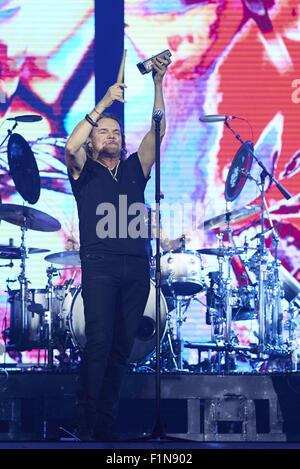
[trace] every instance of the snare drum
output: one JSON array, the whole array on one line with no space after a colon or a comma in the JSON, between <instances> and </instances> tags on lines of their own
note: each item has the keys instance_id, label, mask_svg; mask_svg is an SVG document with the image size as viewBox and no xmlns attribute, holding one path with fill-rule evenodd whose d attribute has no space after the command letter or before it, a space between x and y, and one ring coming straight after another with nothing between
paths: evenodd
<instances>
[{"instance_id":1,"label":"snare drum","mask_svg":"<svg viewBox=\"0 0 300 469\"><path fill-rule=\"evenodd\" d=\"M156 294L154 282L151 279L150 284L150 290L147 303L144 312L133 347L129 360L130 363L139 363L143 361L155 350L156 338L155 332L156 328L155 320L156 318L156 311L155 307L156 303ZM82 290L80 286L75 292L73 291L66 297L64 309L67 310L70 304L70 312L68 318L69 329L73 338L73 342L78 349L82 351L86 342L85 333L85 325L83 301L81 292ZM161 318L160 331L161 341L165 335L166 325L167 307L165 299L161 292L160 301Z\"/></svg>"},{"instance_id":2,"label":"snare drum","mask_svg":"<svg viewBox=\"0 0 300 469\"><path fill-rule=\"evenodd\" d=\"M161 289L165 296L191 296L198 293L204 289L204 280L202 274L202 265L201 256L196 252L190 251L175 252L171 251L162 255L161 260Z\"/></svg>"}]
</instances>

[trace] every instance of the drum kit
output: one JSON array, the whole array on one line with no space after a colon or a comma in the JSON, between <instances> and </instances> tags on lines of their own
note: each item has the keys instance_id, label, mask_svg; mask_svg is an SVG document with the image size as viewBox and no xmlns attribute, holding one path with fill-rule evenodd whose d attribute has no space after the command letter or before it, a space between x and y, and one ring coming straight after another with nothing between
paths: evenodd
<instances>
[{"instance_id":1,"label":"drum kit","mask_svg":"<svg viewBox=\"0 0 300 469\"><path fill-rule=\"evenodd\" d=\"M204 248L193 251L186 250L184 246L175 251L162 253L162 283L161 287L165 303L162 313L165 323L163 335L166 345L163 355L166 359L165 371L187 371L191 370L217 372L232 371L236 369L235 359L239 356L247 357L249 361L255 363L280 357L285 370L298 365L291 362L297 347L295 332L297 325L296 318L300 309L300 284L266 248L261 256L260 245L250 248L246 241L242 247L233 246L232 242L225 245L224 239L229 233L229 240L232 230L229 220L240 221L249 216L258 214L260 206L248 206L205 221L204 226L214 229L225 227L224 232L217 235L219 246L215 248ZM210 341L188 342L183 339L182 326L186 318L186 313L193 300L200 301L205 312L205 322L210 328ZM240 343L233 326L239 321L249 321L247 326L256 328L254 335L258 338L255 343ZM183 358L185 348L197 350L199 358L198 366L191 366ZM202 259L206 256L213 256L217 261L218 269L209 272L203 268ZM241 261L240 285L234 274L232 265L236 257ZM208 359L200 361L202 351L207 352ZM285 322L283 311L288 313L289 319ZM284 338L284 330L288 330L288 336ZM152 365L149 359L148 367Z\"/></svg>"},{"instance_id":2,"label":"drum kit","mask_svg":"<svg viewBox=\"0 0 300 469\"><path fill-rule=\"evenodd\" d=\"M257 160L261 170L260 181L255 181L250 172L253 158L257 159L253 152L253 142L243 142L232 163L226 181L225 190L226 212L207 220L200 226L205 232L222 229L216 236L218 240L218 247L198 249L194 251L186 250L183 236L179 249L161 253L161 291L165 302L161 310L161 317L164 322L161 335L162 351L161 368L165 371L188 371L230 372L236 370L236 357L240 355L248 358L249 368L257 371L257 363L263 364L277 361L276 371L298 371L297 317L300 309L300 284L283 266L277 257L279 240L265 198L264 189L266 176L270 177L287 201L292 197L273 177L265 168L261 161ZM182 331L185 315L193 299L197 299L206 310L206 324L210 326L210 341L190 343L184 340ZM250 246L246 239L242 246L238 247L234 243L232 225L258 213L260 217L260 232L250 241L258 240L255 247ZM231 210L231 204L242 191L247 179L254 180L259 188L261 196L261 204L245 206L239 209ZM256 340L245 344L240 342L232 324L238 321L251 321L251 326L256 323L257 329L254 333ZM192 368L183 358L185 348L198 350L198 366ZM202 256L214 256L219 269L203 274ZM143 362L132 367L134 371L153 369L154 352ZM238 259L241 266L240 284L236 284L233 272L233 266ZM266 247L265 237L271 230L274 258ZM201 351L207 351L208 358L201 363ZM171 320L175 313L176 332ZM270 227L266 228L265 215L267 216ZM198 298L205 295L205 303ZM288 319L284 321L284 313L288 314ZM288 336L283 336L286 329ZM153 264L155 273L155 258Z\"/></svg>"},{"instance_id":3,"label":"drum kit","mask_svg":"<svg viewBox=\"0 0 300 469\"><path fill-rule=\"evenodd\" d=\"M300 307L300 285L288 271L266 250L262 256L258 247L250 249L246 242L242 247L233 247L224 243L224 234L232 231L230 222L240 221L247 217L258 213L260 206L248 206L205 221L204 225L207 230L225 227L225 232L218 235L219 247L204 248L193 251L186 249L184 243L176 250L161 253L161 341L163 349L162 360L164 371L189 371L189 365L183 360L185 347L209 352L211 371L220 371L221 362L230 363L233 352L244 354L289 356L293 353L295 320ZM32 208L10 204L1 204L0 209L0 219L21 227L21 246L17 247L10 244L0 246L0 259L20 260L19 289L14 290L7 286L10 315L9 327L3 332L7 351L23 351L35 349L48 349L48 366L53 366L53 351L57 349L65 354L66 350L71 350L72 357L78 357L85 344L84 327L84 312L80 286L73 286L76 270L80 269L79 251L65 251L46 255L44 259L51 264L46 270L48 283L43 289L30 289L26 269L26 260L28 256L49 251L45 249L26 247L25 234L28 229L50 232L60 230L60 223L51 216ZM138 371L154 360L155 338L155 280L151 280L149 297L130 359L133 370ZM203 296L207 299L204 305L206 311L205 320L210 329L211 341L191 343L183 339L182 328L191 301ZM257 344L240 345L233 331L232 322L255 319L259 326ZM245 273L249 272L258 280L250 283L249 279L242 285L234 285L231 263L234 257L244 257ZM283 338L283 317L281 309L282 298L289 302L289 339L285 344ZM217 259L218 269L204 274L202 256L212 256ZM74 275L62 285L54 285L54 278L64 269L73 269ZM258 285L263 271L262 290ZM260 298L261 290L264 296L263 303ZM174 332L174 314L176 327Z\"/></svg>"},{"instance_id":4,"label":"drum kit","mask_svg":"<svg viewBox=\"0 0 300 469\"><path fill-rule=\"evenodd\" d=\"M266 357L293 357L297 348L295 333L300 305L300 284L281 264L277 256L279 239L270 218L263 193L261 205L251 205L230 211L231 202L239 195L247 178L245 170L250 171L248 149L244 147L237 154L230 168L225 188L226 212L207 220L201 226L205 232L217 230L217 247L205 247L192 251L186 249L184 236L182 237L178 249L161 253L161 270L160 339L162 348L161 365L163 371L188 371L192 369L184 358L185 349L196 349L200 358L203 350L208 354L204 369L213 372L232 371L232 357L239 354L261 360ZM76 364L85 343L83 303L80 286L74 286L75 275L81 264L78 250L66 251L46 255L44 260L50 264L46 271L48 282L43 289L30 289L26 269L26 259L33 254L50 251L46 249L27 248L25 240L27 230L35 230L43 232L55 232L61 229L59 221L46 213L24 205L2 204L0 208L0 219L20 227L21 233L21 242L18 248L11 242L7 245L0 245L0 259L20 259L19 289L12 290L9 285L12 280L7 281L8 301L10 305L9 325L3 332L7 351L47 350L47 367L54 367L54 351L58 349L64 357L69 350L69 363ZM150 283L150 293L130 358L131 369L138 372L145 369L154 369L156 304L154 274ZM205 311L205 319L210 331L210 341L190 343L184 340L182 327L192 300L200 301ZM257 245L251 248L247 242L238 248L234 243L232 224L259 214L261 221L261 231L257 236ZM258 329L256 343L240 344L232 323L243 320L257 321ZM39 191L36 187L36 168L28 173L26 185L22 182L21 192L24 199L33 203L38 199ZM266 210L273 234L274 258L265 245L265 236L267 232L264 220ZM242 284L236 286L232 273L233 262L237 258L241 260L244 277ZM203 256L213 256L217 261L218 268L205 274L202 261ZM54 279L63 270L73 270L73 276L62 285L54 285ZM289 318L286 325L283 320L282 300L287 301ZM13 139L10 143L11 153L15 152L12 143L22 146L22 139ZM15 159L14 166L20 171L16 162L18 151L10 157ZM283 329L288 328L288 339L283 338ZM204 371L199 357L198 371ZM26 164L30 167L30 156ZM155 259L151 264L155 270ZM205 302L199 300L203 295Z\"/></svg>"}]
</instances>

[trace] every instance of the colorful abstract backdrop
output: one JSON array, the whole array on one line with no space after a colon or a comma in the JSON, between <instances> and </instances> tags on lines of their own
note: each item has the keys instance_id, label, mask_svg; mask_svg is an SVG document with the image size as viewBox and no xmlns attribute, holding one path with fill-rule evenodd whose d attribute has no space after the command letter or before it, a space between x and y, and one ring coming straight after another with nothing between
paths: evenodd
<instances>
[{"instance_id":1,"label":"colorful abstract backdrop","mask_svg":"<svg viewBox=\"0 0 300 469\"><path fill-rule=\"evenodd\" d=\"M167 237L173 239L188 231L187 250L217 247L225 226L209 231L202 230L204 222L226 211L224 192L227 175L240 143L223 122L205 123L198 119L206 114L223 114L237 117L229 123L243 141L252 140L258 158L293 197L286 201L275 185L266 179L266 200L275 229L279 237L278 257L289 274L300 281L299 167L300 155L299 127L300 103L300 0L214 0L210 1L176 0L161 2L154 0L125 0L124 5L124 46L127 51L124 81L128 87L125 93L124 123L128 150L135 151L151 122L153 91L151 74L142 76L136 67L137 63L165 49L171 49L172 63L165 79L167 130L161 150L162 225ZM29 113L41 115L43 120L33 123L19 123L15 130L29 142L37 162L41 179L41 195L34 208L53 216L61 223L62 230L52 233L29 230L25 234L27 247L46 249L51 253L77 248L78 237L77 214L64 163L64 144L68 135L83 115L93 107L95 99L94 31L95 27L94 2L90 0L72 1L66 0L46 2L8 0L0 2L0 78L1 142L13 124L7 117ZM260 212L231 226L234 246L243 246L246 238L249 245L247 256L234 258L231 275L234 286L241 284L241 273L257 242L251 239L260 231ZM208 341L211 333L205 314L206 292L202 292L191 301L186 311L182 331L184 339L190 342ZM9 326L11 305L8 301L7 284L13 291L19 288L20 261L1 259L0 279L1 321L3 337ZM251 171L252 179L247 181L241 193L227 209L238 210L249 204L261 205L259 187L260 167L254 160ZM6 141L0 149L2 203L24 204L9 174ZM47 283L45 253L34 253L25 262L31 289L44 289ZM257 323L255 319L233 322L234 332L242 345L257 341ZM1 220L0 243L19 246L21 241L20 227ZM204 253L201 257L203 282L208 285L209 273L218 270L218 258ZM11 352L1 355L5 362L36 360L36 351L22 353ZM75 284L80 286L80 270L65 269L58 272L54 283L62 286L76 271ZM154 203L155 174L154 170L145 192L148 204ZM185 357L191 363L198 359L195 350L186 349ZM270 231L265 240L271 255L275 255ZM288 321L288 304L283 304L284 322ZM250 280L256 283L250 271Z\"/></svg>"}]
</instances>

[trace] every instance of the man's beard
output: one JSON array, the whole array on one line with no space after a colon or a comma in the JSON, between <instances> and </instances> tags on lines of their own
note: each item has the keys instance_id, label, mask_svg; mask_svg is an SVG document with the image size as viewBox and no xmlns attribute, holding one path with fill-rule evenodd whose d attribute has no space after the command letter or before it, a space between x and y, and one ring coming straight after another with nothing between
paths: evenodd
<instances>
[{"instance_id":1,"label":"man's beard","mask_svg":"<svg viewBox=\"0 0 300 469\"><path fill-rule=\"evenodd\" d=\"M112 148L111 149L111 144L106 144L98 153L98 158L104 158L102 157L109 158L120 158L120 151L119 146L116 150Z\"/></svg>"}]
</instances>

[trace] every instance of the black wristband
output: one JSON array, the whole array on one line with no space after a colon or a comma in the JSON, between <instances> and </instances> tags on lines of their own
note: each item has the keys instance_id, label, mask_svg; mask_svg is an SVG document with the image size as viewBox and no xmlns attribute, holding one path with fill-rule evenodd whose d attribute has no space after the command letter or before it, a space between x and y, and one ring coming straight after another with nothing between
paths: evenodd
<instances>
[{"instance_id":1,"label":"black wristband","mask_svg":"<svg viewBox=\"0 0 300 469\"><path fill-rule=\"evenodd\" d=\"M89 115L87 113L85 117L85 118L89 124L90 124L94 127L98 127L98 126L97 122L93 121Z\"/></svg>"}]
</instances>

